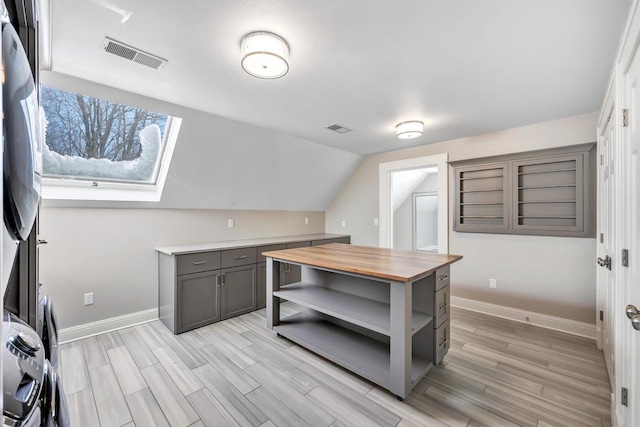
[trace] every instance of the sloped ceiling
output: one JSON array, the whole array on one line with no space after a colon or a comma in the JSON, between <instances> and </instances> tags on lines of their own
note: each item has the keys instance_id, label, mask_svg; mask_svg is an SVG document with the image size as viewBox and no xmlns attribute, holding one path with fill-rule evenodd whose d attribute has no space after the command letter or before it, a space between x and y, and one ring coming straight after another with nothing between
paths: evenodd
<instances>
[{"instance_id":1,"label":"sloped ceiling","mask_svg":"<svg viewBox=\"0 0 640 427\"><path fill-rule=\"evenodd\" d=\"M177 0L51 0L51 63L52 71L93 81L295 137L358 154L368 154L469 136L596 111L600 106L630 0L472 0L468 1L284 0L191 1ZM256 79L243 72L240 65L240 40L245 34L260 30L275 32L287 40L291 48L290 73L274 82ZM159 72L105 53L101 48L105 35L167 59L169 64ZM425 121L425 136L411 141L396 140L393 128L398 122L415 119ZM354 131L340 136L323 128L335 122Z\"/></svg>"},{"instance_id":2,"label":"sloped ceiling","mask_svg":"<svg viewBox=\"0 0 640 427\"><path fill-rule=\"evenodd\" d=\"M361 156L262 128L141 96L56 73L44 72L40 76L43 83L63 89L181 117L183 121L160 203L44 200L44 207L76 206L87 207L133 207L154 208L324 211L361 160Z\"/></svg>"},{"instance_id":3,"label":"sloped ceiling","mask_svg":"<svg viewBox=\"0 0 640 427\"><path fill-rule=\"evenodd\" d=\"M437 167L435 168L431 168L417 169L395 172L392 175L392 206L394 211L404 204L418 186L426 180L430 174L437 173Z\"/></svg>"}]
</instances>

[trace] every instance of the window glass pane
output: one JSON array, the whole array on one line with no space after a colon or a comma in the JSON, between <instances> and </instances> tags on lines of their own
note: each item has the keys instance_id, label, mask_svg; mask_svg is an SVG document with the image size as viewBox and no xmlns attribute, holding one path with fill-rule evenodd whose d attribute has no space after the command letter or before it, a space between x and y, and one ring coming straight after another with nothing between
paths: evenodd
<instances>
[{"instance_id":1,"label":"window glass pane","mask_svg":"<svg viewBox=\"0 0 640 427\"><path fill-rule=\"evenodd\" d=\"M46 137L43 158L44 174L48 177L59 177L89 180L144 183L152 184L156 182L159 164L165 145L165 132L170 126L171 116L91 97L64 91L41 85L42 105L46 119L44 124Z\"/></svg>"}]
</instances>

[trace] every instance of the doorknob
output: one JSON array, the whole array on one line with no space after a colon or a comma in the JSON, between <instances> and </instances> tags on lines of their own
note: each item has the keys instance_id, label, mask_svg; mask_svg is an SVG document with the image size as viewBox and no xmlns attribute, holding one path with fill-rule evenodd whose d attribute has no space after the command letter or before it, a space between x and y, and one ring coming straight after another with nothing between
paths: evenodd
<instances>
[{"instance_id":1,"label":"doorknob","mask_svg":"<svg viewBox=\"0 0 640 427\"><path fill-rule=\"evenodd\" d=\"M605 267L610 270L611 270L611 259L607 254L604 259L600 257L597 260L598 265L600 265L601 267Z\"/></svg>"},{"instance_id":2,"label":"doorknob","mask_svg":"<svg viewBox=\"0 0 640 427\"><path fill-rule=\"evenodd\" d=\"M631 320L633 328L637 330L640 330L640 312L638 312L638 310L636 306L629 304L631 305L627 305L626 309L626 313L627 317Z\"/></svg>"}]
</instances>

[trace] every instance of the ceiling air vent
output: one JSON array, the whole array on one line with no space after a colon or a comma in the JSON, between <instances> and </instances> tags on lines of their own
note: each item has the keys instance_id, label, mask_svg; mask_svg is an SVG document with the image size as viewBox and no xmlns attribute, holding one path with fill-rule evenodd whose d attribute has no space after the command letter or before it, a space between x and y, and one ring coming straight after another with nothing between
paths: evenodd
<instances>
[{"instance_id":1,"label":"ceiling air vent","mask_svg":"<svg viewBox=\"0 0 640 427\"><path fill-rule=\"evenodd\" d=\"M103 49L107 52L126 59L149 67L160 71L166 64L167 60L145 52L141 50L117 41L106 36L103 45Z\"/></svg>"},{"instance_id":2,"label":"ceiling air vent","mask_svg":"<svg viewBox=\"0 0 640 427\"><path fill-rule=\"evenodd\" d=\"M333 124L325 127L328 129L340 134L351 132L352 130L345 127L341 126L337 124Z\"/></svg>"}]
</instances>

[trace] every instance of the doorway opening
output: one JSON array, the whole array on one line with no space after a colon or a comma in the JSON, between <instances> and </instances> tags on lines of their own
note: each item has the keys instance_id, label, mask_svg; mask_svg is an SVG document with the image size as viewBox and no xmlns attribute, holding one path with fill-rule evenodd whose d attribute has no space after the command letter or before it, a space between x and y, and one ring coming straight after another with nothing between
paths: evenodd
<instances>
[{"instance_id":1,"label":"doorway opening","mask_svg":"<svg viewBox=\"0 0 640 427\"><path fill-rule=\"evenodd\" d=\"M447 165L448 155L445 154L381 163L379 169L379 246L398 249L448 253L448 170Z\"/></svg>"}]
</instances>

